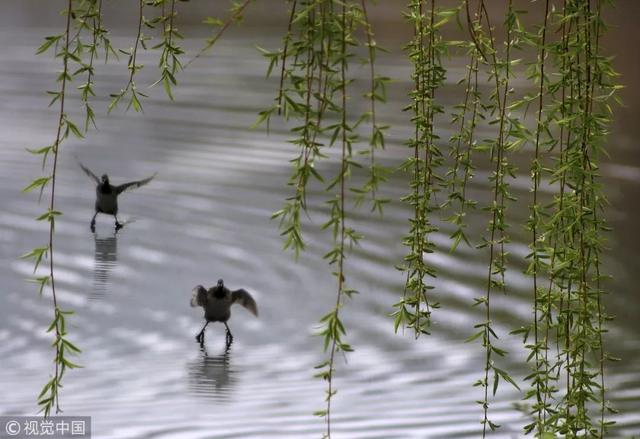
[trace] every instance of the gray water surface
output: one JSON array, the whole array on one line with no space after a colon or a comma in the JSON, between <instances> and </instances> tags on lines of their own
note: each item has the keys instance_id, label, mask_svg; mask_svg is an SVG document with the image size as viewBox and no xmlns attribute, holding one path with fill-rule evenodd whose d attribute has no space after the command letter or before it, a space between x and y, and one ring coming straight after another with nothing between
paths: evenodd
<instances>
[{"instance_id":1,"label":"gray water surface","mask_svg":"<svg viewBox=\"0 0 640 439\"><path fill-rule=\"evenodd\" d=\"M248 39L235 38L222 41L213 56L198 62L183 73L172 103L157 89L150 89L144 115L118 110L106 116L107 100L96 100L99 127L84 140L69 139L61 149L56 205L64 214L56 224L55 252L58 297L63 308L77 311L70 319L69 338L84 350L77 361L85 367L68 372L60 401L66 414L92 416L95 438L319 438L325 425L311 413L323 408L325 384L312 377L315 365L323 361L320 339L313 336L319 319L335 303L335 281L322 256L330 247L330 236L318 228L324 222L323 209L311 208L307 250L297 262L283 249L276 223L268 219L290 193L286 183L294 151L283 128L276 123L271 134L248 128L274 96L275 84L264 80L265 63ZM483 373L484 352L480 345L463 342L483 318L470 304L482 294L487 259L462 246L456 256L442 250L430 260L439 270L436 293L443 308L434 313L433 335L415 340L411 334L394 334L390 311L402 293L403 275L394 268L406 252L400 244L410 214L406 207L394 202L382 218L362 212L349 219L366 238L346 261L348 284L361 292L345 304L343 315L354 353L338 357L333 425L336 438L438 438L479 437L481 389L471 386ZM39 163L23 149L52 143L56 115L43 91L52 87L57 62L32 54L45 30L16 31L0 31L0 96L0 358L0 415L35 413L35 398L52 369L51 334L44 333L52 314L50 296L38 297L35 287L23 280L32 274L32 263L16 257L46 241L46 225L32 220L46 208L34 195L19 192L40 171ZM639 212L628 197L638 191L640 168L632 161L617 161L613 140L612 160L602 168L613 207L608 216L618 228L611 234L607 268L616 275L606 306L617 316L606 338L608 350L624 360L607 368L608 396L621 411L613 437L640 435L640 349L637 316L640 299L635 290L639 272L634 238L626 236ZM202 311L188 307L192 287L198 284L213 285L219 277L231 288L247 288L257 300L261 316L256 319L244 309L235 309L230 322L236 341L225 351L223 325L210 324L203 348L193 339L202 324ZM521 340L507 333L530 318L530 284L516 264L509 277L509 294L495 299L495 324L502 346L511 352L503 363L526 389ZM107 172L115 184L159 173L149 185L122 196L120 208L126 227L114 235L112 217L99 216L95 235L89 229L94 197L94 185L76 165L74 154L98 174ZM399 165L410 130L400 101L409 86L406 69L395 58L382 60L380 70L399 80L390 90L391 102L381 117L393 125L382 161L391 167ZM513 407L524 395L503 384L491 405L491 418L503 426L490 437L520 438L526 418ZM123 87L126 67L122 64L102 67L96 81L103 96ZM384 192L395 199L407 191L403 175L395 175ZM155 80L154 58L144 53L140 84ZM527 253L524 231L514 228L513 259ZM523 170L516 194L526 200L529 175ZM446 229L433 237L441 249L449 248ZM485 171L479 169L472 190L481 193ZM514 217L527 216L526 202L515 208ZM321 165L328 175L337 170L335 160ZM476 230L483 230L487 223L479 213ZM114 38L117 46L126 47L128 40ZM186 42L191 51L201 42Z\"/></svg>"}]
</instances>

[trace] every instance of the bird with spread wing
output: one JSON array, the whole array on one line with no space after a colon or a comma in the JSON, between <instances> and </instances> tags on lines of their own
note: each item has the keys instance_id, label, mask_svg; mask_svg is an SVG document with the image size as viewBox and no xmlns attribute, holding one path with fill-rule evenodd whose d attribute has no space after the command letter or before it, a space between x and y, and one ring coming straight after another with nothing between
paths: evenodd
<instances>
[{"instance_id":1,"label":"bird with spread wing","mask_svg":"<svg viewBox=\"0 0 640 439\"><path fill-rule=\"evenodd\" d=\"M86 175L90 177L97 184L96 189L96 193L95 212L90 224L91 230L95 232L95 220L98 213L113 215L115 218L115 223L116 231L123 227L123 224L119 222L117 217L118 209L118 196L122 193L145 185L151 181L156 175L156 174L142 180L134 181L115 186L110 183L108 175L104 174L99 178L88 168L78 161L79 165Z\"/></svg>"},{"instance_id":2,"label":"bird with spread wing","mask_svg":"<svg viewBox=\"0 0 640 439\"><path fill-rule=\"evenodd\" d=\"M231 305L238 303L244 307L257 317L258 315L257 305L250 293L243 289L240 289L232 291L225 287L223 280L219 279L216 286L207 289L200 285L196 286L193 290L193 295L191 299L191 306L195 307L199 306L203 307L205 312L204 317L206 322L203 328L196 336L196 340L202 344L204 341L204 333L207 326L210 322L223 322L226 328L226 338L227 348L232 343L233 337L229 328L227 322L231 314Z\"/></svg>"}]
</instances>

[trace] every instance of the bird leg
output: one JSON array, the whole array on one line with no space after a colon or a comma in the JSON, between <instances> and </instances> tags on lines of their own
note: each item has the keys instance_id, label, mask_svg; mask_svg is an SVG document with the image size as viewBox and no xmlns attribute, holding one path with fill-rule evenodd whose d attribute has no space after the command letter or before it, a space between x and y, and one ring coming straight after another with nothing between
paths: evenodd
<instances>
[{"instance_id":1,"label":"bird leg","mask_svg":"<svg viewBox=\"0 0 640 439\"><path fill-rule=\"evenodd\" d=\"M98 213L97 211L96 211L91 221L90 226L92 232L95 232L95 219Z\"/></svg>"},{"instance_id":2,"label":"bird leg","mask_svg":"<svg viewBox=\"0 0 640 439\"><path fill-rule=\"evenodd\" d=\"M204 341L204 333L207 326L209 322L207 321L201 330L196 336L196 340L201 343L205 342Z\"/></svg>"},{"instance_id":3,"label":"bird leg","mask_svg":"<svg viewBox=\"0 0 640 439\"><path fill-rule=\"evenodd\" d=\"M229 328L226 322L223 322L226 328L226 341L227 349L231 345L233 341L233 337Z\"/></svg>"},{"instance_id":4,"label":"bird leg","mask_svg":"<svg viewBox=\"0 0 640 439\"><path fill-rule=\"evenodd\" d=\"M120 230L123 226L123 224L119 222L116 215L114 215L115 219L115 229L116 231Z\"/></svg>"}]
</instances>

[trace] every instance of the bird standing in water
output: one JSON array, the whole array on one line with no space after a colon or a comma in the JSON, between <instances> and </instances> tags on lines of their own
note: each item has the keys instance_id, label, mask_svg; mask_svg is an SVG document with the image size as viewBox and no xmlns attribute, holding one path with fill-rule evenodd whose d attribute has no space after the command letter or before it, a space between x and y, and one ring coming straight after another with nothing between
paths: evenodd
<instances>
[{"instance_id":1,"label":"bird standing in water","mask_svg":"<svg viewBox=\"0 0 640 439\"><path fill-rule=\"evenodd\" d=\"M258 313L256 302L250 294L244 289L240 289L232 291L225 287L223 280L219 279L216 286L206 289L201 285L196 286L193 290L193 295L190 303L192 307L200 306L204 308L206 322L203 328L196 336L196 340L203 344L204 340L204 333L207 326L210 322L223 322L226 328L226 338L227 348L232 343L233 337L229 328L227 322L230 317L230 311L231 305L238 303L247 309L257 317Z\"/></svg>"},{"instance_id":2,"label":"bird standing in water","mask_svg":"<svg viewBox=\"0 0 640 439\"><path fill-rule=\"evenodd\" d=\"M96 192L95 213L90 224L91 230L95 232L95 219L98 213L109 214L115 216L115 224L116 232L124 226L117 219L118 207L117 198L122 192L140 187L148 183L154 178L156 174L142 180L129 182L116 186L110 184L108 175L104 173L100 179L90 170L78 161L79 165L86 174L97 183Z\"/></svg>"}]
</instances>

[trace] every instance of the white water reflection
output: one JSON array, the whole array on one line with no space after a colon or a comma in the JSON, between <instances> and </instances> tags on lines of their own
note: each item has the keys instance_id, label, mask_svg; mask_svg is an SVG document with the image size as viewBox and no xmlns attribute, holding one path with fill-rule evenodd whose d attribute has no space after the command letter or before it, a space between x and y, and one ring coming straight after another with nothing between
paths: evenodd
<instances>
[{"instance_id":1,"label":"white water reflection","mask_svg":"<svg viewBox=\"0 0 640 439\"><path fill-rule=\"evenodd\" d=\"M98 234L94 232L95 252L94 285L93 291L90 297L92 299L101 299L109 289L111 271L117 264L118 257L117 254L117 237L115 231L113 235L100 238Z\"/></svg>"},{"instance_id":2,"label":"white water reflection","mask_svg":"<svg viewBox=\"0 0 640 439\"><path fill-rule=\"evenodd\" d=\"M196 359L191 361L187 364L188 374L188 388L190 393L220 402L229 401L232 396L232 390L238 379L236 376L237 372L232 365L232 346L225 347L222 353L217 353L209 354L209 349L204 343L200 347L200 356Z\"/></svg>"}]
</instances>

